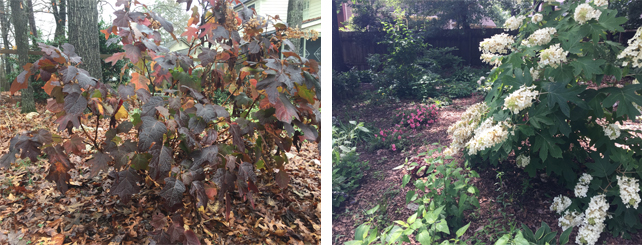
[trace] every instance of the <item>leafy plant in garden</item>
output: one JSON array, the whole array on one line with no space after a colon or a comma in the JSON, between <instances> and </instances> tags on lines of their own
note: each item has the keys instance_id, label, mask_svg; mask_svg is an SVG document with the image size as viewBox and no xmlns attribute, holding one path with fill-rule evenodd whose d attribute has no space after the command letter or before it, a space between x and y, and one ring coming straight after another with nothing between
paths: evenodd
<instances>
[{"instance_id":1,"label":"leafy plant in garden","mask_svg":"<svg viewBox=\"0 0 642 245\"><path fill-rule=\"evenodd\" d=\"M438 117L438 113L436 105L413 105L409 108L405 109L399 109L394 112L394 120L398 122L393 127L382 129L376 134L374 135L375 139L370 145L373 150L385 148L390 149L393 151L402 150L407 144L408 137L422 128L426 128L435 123Z\"/></svg>"},{"instance_id":2,"label":"leafy plant in garden","mask_svg":"<svg viewBox=\"0 0 642 245\"><path fill-rule=\"evenodd\" d=\"M107 38L111 34L118 35L107 42L122 42L124 50L105 60L113 63L125 59L134 66L130 84L120 84L116 90L76 66L81 60L70 44L63 44L61 49L40 43L44 55L37 62L27 64L11 86L11 93L25 88L31 77L47 82L43 88L50 96L46 109L57 115L58 133L42 129L22 133L11 139L8 153L0 158L0 167L6 168L19 159L29 158L32 162L45 155L51 164L47 177L64 194L68 188L71 169L78 168L68 159L69 153L78 155L89 147L93 157L86 163L93 177L103 172L113 179L110 194L119 196L121 203L127 203L139 193L142 185L151 188L162 186L159 194L164 202L166 211L175 217L168 230L164 229L165 215L151 217L156 230L150 235L159 243L176 243L201 244L194 231L184 229L178 210L184 206L183 197L188 196L202 219L209 200L225 203L225 216L229 219L233 197L254 204L258 182L275 181L280 190L288 188L289 176L283 165L288 161L284 153L304 140L317 141L320 130L320 91L318 62L301 57L292 50L293 45L286 38L315 37L316 33L303 33L289 28L277 18L257 19L252 10L245 8L238 13L231 10L232 4L240 1L204 1L201 6L202 14L195 8L186 31L182 33L191 42L188 54L173 52L159 45L161 29L173 34L173 25L154 12L133 12L138 1L118 0L113 26L102 31ZM212 97L221 89L231 94L220 104L211 103ZM106 133L88 132L85 125L110 125ZM198 68L204 69L199 80L194 81L190 75ZM274 25L275 34L262 35L268 24ZM134 129L137 137L125 140L123 136ZM202 50L197 56L194 52L198 46ZM278 58L283 45L283 59Z\"/></svg>"},{"instance_id":3,"label":"leafy plant in garden","mask_svg":"<svg viewBox=\"0 0 642 245\"><path fill-rule=\"evenodd\" d=\"M342 128L333 126L332 131L333 135L332 156L332 185L333 197L332 199L333 209L341 206L344 201L348 199L350 193L360 185L360 181L363 176L364 171L368 170L369 166L367 161L360 161L356 149L356 141L358 140L360 133L371 133L365 126L363 122L357 123L354 121L350 121L348 126Z\"/></svg>"},{"instance_id":4,"label":"leafy plant in garden","mask_svg":"<svg viewBox=\"0 0 642 245\"><path fill-rule=\"evenodd\" d=\"M495 66L487 79L493 84L484 102L471 107L457 123L448 130L453 139L449 154L464 149L465 157L474 164L489 163L494 165L514 154L518 163L532 178L540 171L545 171L547 175L558 177L562 185L574 190L575 198L556 197L550 209L560 214L560 225L566 228L580 226L575 242L583 244L595 244L603 231L627 238L630 232L637 232L642 226L639 219L639 180L642 173L640 139L635 133L639 131L620 129L626 120L632 120L641 113L637 108L642 102L642 86L634 81L642 79L640 71L640 48L642 28L628 42L628 48L607 39L609 33L621 31L625 18L617 17L617 10L606 9L607 1L595 0L588 3L584 1L544 2L542 12L536 13L534 9L526 9L521 16L508 18L505 25L506 30L520 30L519 35L499 34L480 43L483 60Z\"/></svg>"}]
</instances>

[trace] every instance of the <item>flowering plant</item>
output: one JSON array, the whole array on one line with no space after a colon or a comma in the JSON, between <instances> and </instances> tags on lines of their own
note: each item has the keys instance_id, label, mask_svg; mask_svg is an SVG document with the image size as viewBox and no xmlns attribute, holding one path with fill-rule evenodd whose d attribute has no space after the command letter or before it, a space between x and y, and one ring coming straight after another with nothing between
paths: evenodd
<instances>
[{"instance_id":1,"label":"flowering plant","mask_svg":"<svg viewBox=\"0 0 642 245\"><path fill-rule=\"evenodd\" d=\"M393 151L402 150L407 144L407 140L412 134L416 134L420 129L425 128L435 123L438 117L438 113L436 105L420 105L414 105L407 109L399 109L394 112L394 120L398 122L393 127L382 129L375 133L375 140L371 146L375 149L389 149Z\"/></svg>"},{"instance_id":2,"label":"flowering plant","mask_svg":"<svg viewBox=\"0 0 642 245\"><path fill-rule=\"evenodd\" d=\"M639 219L639 180L642 172L642 139L623 126L625 121L635 119L640 113L637 106L642 104L642 85L633 83L636 79L642 81L640 67L642 43L640 27L626 49L621 44L608 40L607 34L621 31L626 18L617 17L617 11L608 9L604 0L588 1L567 1L563 4L553 1L544 2L540 13L534 7L523 11L521 16L512 17L504 24L507 30L519 30L517 37L501 34L480 43L481 59L495 66L485 80L493 82L484 102L470 107L458 122L451 126L448 131L453 140L446 152L452 154L463 151L465 157L474 164L489 163L496 165L514 155L518 165L532 177L536 177L538 171L545 171L547 175L559 178L559 183L574 191L575 197L557 196L550 208L560 215L559 225L564 228L579 227L576 244L594 244L603 232L610 232L615 235L627 237L629 232L636 232L642 225Z\"/></svg>"}]
</instances>

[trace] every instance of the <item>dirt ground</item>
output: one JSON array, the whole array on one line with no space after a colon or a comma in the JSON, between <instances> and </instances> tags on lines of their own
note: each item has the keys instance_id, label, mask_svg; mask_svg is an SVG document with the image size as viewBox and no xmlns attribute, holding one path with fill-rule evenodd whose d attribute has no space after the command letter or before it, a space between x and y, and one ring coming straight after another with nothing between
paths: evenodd
<instances>
[{"instance_id":1,"label":"dirt ground","mask_svg":"<svg viewBox=\"0 0 642 245\"><path fill-rule=\"evenodd\" d=\"M369 162L370 168L365 174L360 186L351 196L337 214L333 214L333 244L341 244L354 238L355 229L367 220L364 212L378 205L387 206L386 213L381 216L386 221L381 223L380 230L396 220L405 220L415 212L407 208L405 200L406 193L414 188L411 184L401 189L402 177L406 174L406 170L392 170L403 163L407 157L409 162L425 163L416 154L436 148L432 143L439 142L441 146L447 147L451 141L446 132L448 127L459 119L468 106L483 100L483 96L473 96L467 98L455 99L451 105L440 109L438 122L415 135L412 146L400 153L387 150L368 152L362 147L357 147L361 160ZM533 230L539 228L542 222L546 222L559 235L562 231L557 224L559 216L549 209L554 196L561 194L572 196L571 191L559 186L550 178L536 178L529 181L532 188L524 188L524 180L529 176L519 168L515 167L509 170L504 170L501 183L497 176L497 169L472 169L479 173L480 178L473 178L472 184L480 190L479 201L480 209L466 211L465 223L472 223L462 238L469 244L493 244L498 238L514 229L520 229L523 223ZM388 127L393 124L388 112L400 108L407 107L410 102L406 101L385 103L379 106L364 105L364 103L352 101L333 106L333 116L344 122L351 120L368 123L376 128ZM632 240L627 240L603 232L597 244L642 244L642 233L632 234ZM463 166L462 153L458 153L453 160ZM570 242L574 243L578 228L575 228L570 238ZM514 159L504 164L515 166ZM412 244L419 244L413 240Z\"/></svg>"}]
</instances>

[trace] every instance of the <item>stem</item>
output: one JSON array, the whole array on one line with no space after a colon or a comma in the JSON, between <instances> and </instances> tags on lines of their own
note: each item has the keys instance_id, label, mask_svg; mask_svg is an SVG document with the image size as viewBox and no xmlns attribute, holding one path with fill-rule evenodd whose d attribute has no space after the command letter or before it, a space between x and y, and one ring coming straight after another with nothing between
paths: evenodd
<instances>
[{"instance_id":1,"label":"stem","mask_svg":"<svg viewBox=\"0 0 642 245\"><path fill-rule=\"evenodd\" d=\"M96 140L91 137L87 132L85 129L83 124L81 122L81 128L86 136L92 141L95 148L98 149L99 149L98 144L97 146Z\"/></svg>"}]
</instances>

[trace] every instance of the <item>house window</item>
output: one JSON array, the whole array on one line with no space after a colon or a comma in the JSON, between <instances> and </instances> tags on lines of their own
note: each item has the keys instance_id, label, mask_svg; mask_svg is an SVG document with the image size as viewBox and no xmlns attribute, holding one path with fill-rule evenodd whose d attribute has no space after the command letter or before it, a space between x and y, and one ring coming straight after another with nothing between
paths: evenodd
<instances>
[{"instance_id":1,"label":"house window","mask_svg":"<svg viewBox=\"0 0 642 245\"><path fill-rule=\"evenodd\" d=\"M309 8L310 2L310 0L305 0L301 1L303 2L303 20L309 19L310 17L309 11L310 7Z\"/></svg>"}]
</instances>

